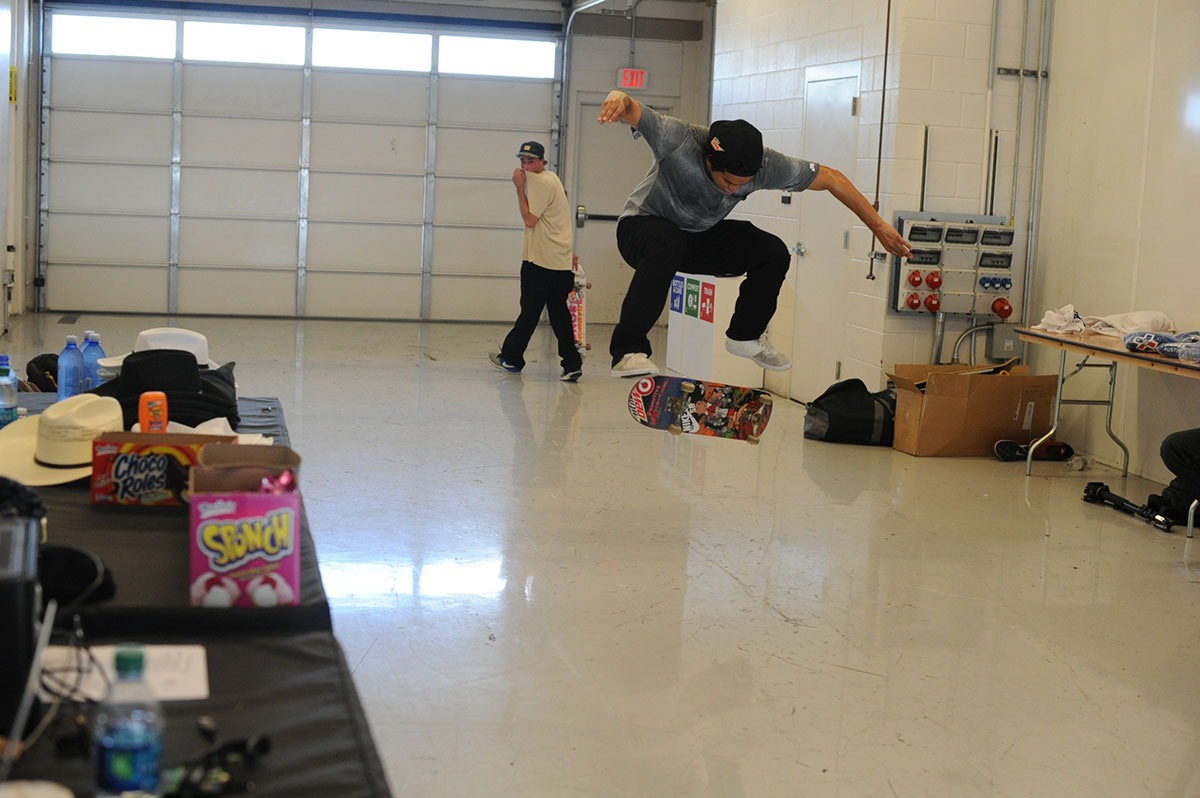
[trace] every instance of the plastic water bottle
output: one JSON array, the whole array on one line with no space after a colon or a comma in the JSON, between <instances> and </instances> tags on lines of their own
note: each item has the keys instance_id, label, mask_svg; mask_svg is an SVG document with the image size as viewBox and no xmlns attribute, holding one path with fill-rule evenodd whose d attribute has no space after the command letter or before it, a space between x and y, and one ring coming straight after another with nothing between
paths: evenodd
<instances>
[{"instance_id":1,"label":"plastic water bottle","mask_svg":"<svg viewBox=\"0 0 1200 798\"><path fill-rule=\"evenodd\" d=\"M100 375L99 359L106 356L100 342L101 338L98 332L89 331L87 340L81 352L84 366L82 391L92 390L102 384L104 380Z\"/></svg>"},{"instance_id":2,"label":"plastic water bottle","mask_svg":"<svg viewBox=\"0 0 1200 798\"><path fill-rule=\"evenodd\" d=\"M11 370L8 355L0 355L0 429L18 418L18 388L16 374Z\"/></svg>"},{"instance_id":3,"label":"plastic water bottle","mask_svg":"<svg viewBox=\"0 0 1200 798\"><path fill-rule=\"evenodd\" d=\"M116 680L112 685L108 696L96 712L94 730L94 758L96 782L95 798L156 798L162 794L160 779L164 717L160 703L154 698L143 679L144 652L140 646L121 646L116 653Z\"/></svg>"},{"instance_id":4,"label":"plastic water bottle","mask_svg":"<svg viewBox=\"0 0 1200 798\"><path fill-rule=\"evenodd\" d=\"M1078 454L1066 459L1065 464L1067 469L1077 471L1088 470L1093 464L1093 459L1090 455L1082 454Z\"/></svg>"},{"instance_id":5,"label":"plastic water bottle","mask_svg":"<svg viewBox=\"0 0 1200 798\"><path fill-rule=\"evenodd\" d=\"M83 360L77 344L77 337L73 335L68 335L66 345L58 357L57 373L58 391L57 396L60 401L80 393L83 379Z\"/></svg>"}]
</instances>

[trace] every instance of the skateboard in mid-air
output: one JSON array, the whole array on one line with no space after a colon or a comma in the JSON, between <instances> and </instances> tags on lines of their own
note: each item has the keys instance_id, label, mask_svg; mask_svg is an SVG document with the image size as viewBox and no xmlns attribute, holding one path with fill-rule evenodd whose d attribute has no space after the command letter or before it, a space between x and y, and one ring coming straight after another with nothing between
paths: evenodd
<instances>
[{"instance_id":1,"label":"skateboard in mid-air","mask_svg":"<svg viewBox=\"0 0 1200 798\"><path fill-rule=\"evenodd\" d=\"M675 434L696 434L741 440L757 444L770 416L773 404L771 395L765 391L682 377L658 376L639 378L629 393L629 412L638 423Z\"/></svg>"}]
</instances>

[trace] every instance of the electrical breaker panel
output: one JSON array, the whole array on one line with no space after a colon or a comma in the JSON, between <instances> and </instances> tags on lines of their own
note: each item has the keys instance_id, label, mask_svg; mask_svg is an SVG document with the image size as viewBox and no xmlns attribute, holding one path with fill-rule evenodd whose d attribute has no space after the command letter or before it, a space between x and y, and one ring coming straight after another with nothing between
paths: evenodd
<instances>
[{"instance_id":1,"label":"electrical breaker panel","mask_svg":"<svg viewBox=\"0 0 1200 798\"><path fill-rule=\"evenodd\" d=\"M939 312L980 317L1002 322L1019 315L1021 275L1014 268L1014 231L1006 217L903 211L897 213L896 227L912 245L912 255L906 258L894 258L889 311L903 314Z\"/></svg>"}]
</instances>

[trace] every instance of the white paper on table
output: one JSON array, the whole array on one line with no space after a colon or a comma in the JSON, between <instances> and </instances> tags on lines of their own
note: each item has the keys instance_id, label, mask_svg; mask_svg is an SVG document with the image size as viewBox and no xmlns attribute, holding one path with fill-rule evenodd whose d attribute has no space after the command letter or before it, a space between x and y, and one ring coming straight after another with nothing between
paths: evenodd
<instances>
[{"instance_id":1,"label":"white paper on table","mask_svg":"<svg viewBox=\"0 0 1200 798\"><path fill-rule=\"evenodd\" d=\"M160 701L202 700L209 698L206 648L201 645L147 645L143 647L144 653L143 676L152 694ZM107 685L115 680L115 655L118 645L91 646L92 653L104 674L90 662L85 652L70 646L48 646L43 659L43 672L51 671L57 675L54 683L64 690L79 681L79 686L72 695L73 699L103 700L106 696ZM48 702L54 699L43 687L39 692L40 701ZM81 680L78 672L82 668L83 672Z\"/></svg>"}]
</instances>

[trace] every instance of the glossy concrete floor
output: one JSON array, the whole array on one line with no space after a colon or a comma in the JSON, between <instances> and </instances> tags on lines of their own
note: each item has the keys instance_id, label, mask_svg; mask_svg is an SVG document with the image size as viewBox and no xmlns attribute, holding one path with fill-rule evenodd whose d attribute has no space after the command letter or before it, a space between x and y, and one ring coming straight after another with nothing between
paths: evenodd
<instances>
[{"instance_id":1,"label":"glossy concrete floor","mask_svg":"<svg viewBox=\"0 0 1200 798\"><path fill-rule=\"evenodd\" d=\"M848 796L1200 796L1200 556L1182 534L1165 534L1113 510L1081 502L1084 482L1098 479L1139 502L1157 485L1101 466L1080 473L1042 462L1026 480L1022 465L989 459L918 459L886 449L804 441L802 406L780 400L762 445L670 435L637 427L625 409L629 382L607 377L607 328L592 326L597 347L579 384L560 384L548 329L538 330L522 377L496 372L484 357L506 331L501 326L179 318L172 323L205 332L217 361L235 360L241 394L281 397L295 448L304 456L302 483L336 624L396 796ZM27 315L13 319L10 339L0 342L20 364L37 352L57 351L68 332L98 329L110 354L128 350L138 330L167 323L165 317Z\"/></svg>"}]
</instances>

